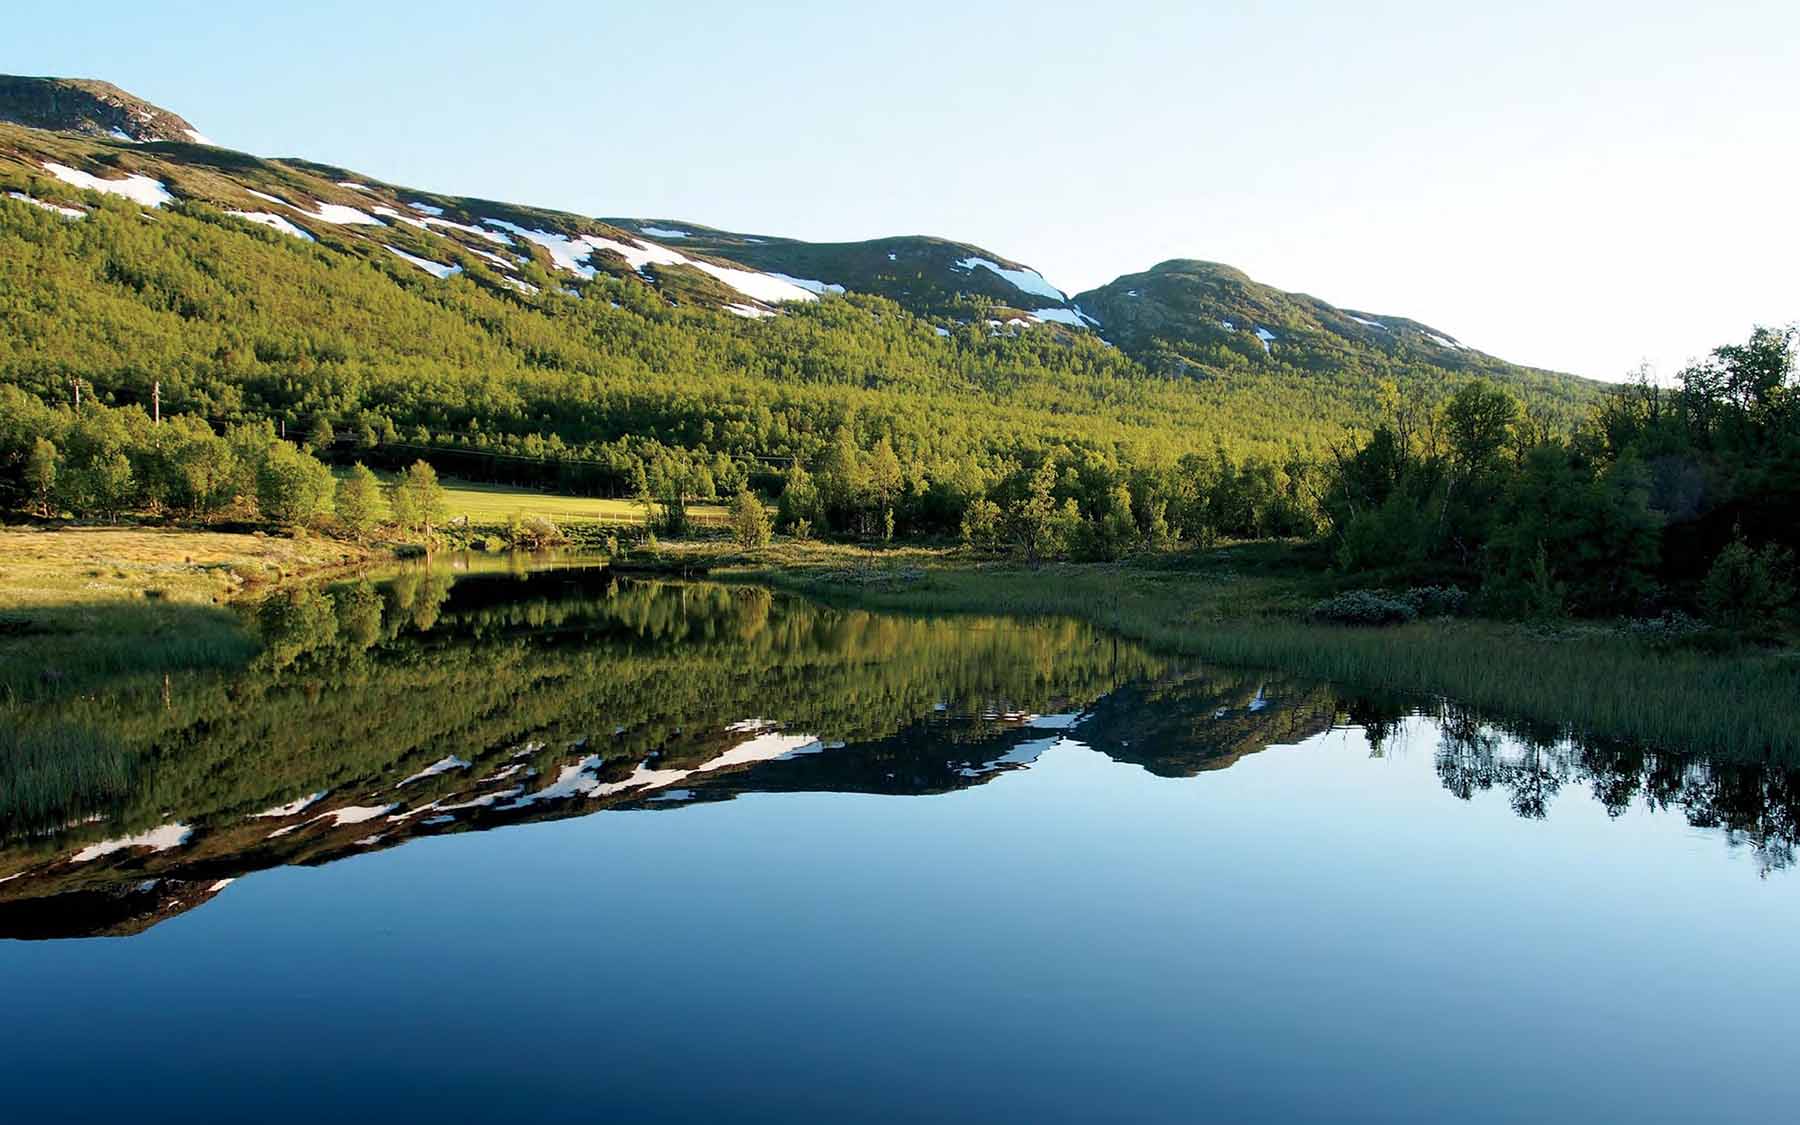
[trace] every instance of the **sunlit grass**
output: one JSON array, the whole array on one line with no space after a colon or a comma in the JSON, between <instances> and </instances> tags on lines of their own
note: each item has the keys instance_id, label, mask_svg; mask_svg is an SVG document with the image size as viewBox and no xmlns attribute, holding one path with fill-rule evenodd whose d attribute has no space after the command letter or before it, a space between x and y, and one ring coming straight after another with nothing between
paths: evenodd
<instances>
[{"instance_id":1,"label":"sunlit grass","mask_svg":"<svg viewBox=\"0 0 1800 1125\"><path fill-rule=\"evenodd\" d=\"M0 705L79 691L91 684L125 674L197 668L223 668L243 662L256 648L227 604L248 589L301 574L359 564L377 556L355 545L316 537L294 538L158 528L0 528Z\"/></svg>"},{"instance_id":2,"label":"sunlit grass","mask_svg":"<svg viewBox=\"0 0 1800 1125\"><path fill-rule=\"evenodd\" d=\"M442 482L446 492L446 509L451 519L465 518L474 525L504 524L513 513L524 517L543 516L560 524L599 523L634 525L644 523L643 509L633 500L569 496L514 486L446 478ZM689 516L704 523L724 523L729 515L723 504L697 504L689 506ZM393 474L376 473L386 482L392 480ZM387 515L386 500L383 496L381 513ZM349 470L340 468L337 472L341 475Z\"/></svg>"}]
</instances>

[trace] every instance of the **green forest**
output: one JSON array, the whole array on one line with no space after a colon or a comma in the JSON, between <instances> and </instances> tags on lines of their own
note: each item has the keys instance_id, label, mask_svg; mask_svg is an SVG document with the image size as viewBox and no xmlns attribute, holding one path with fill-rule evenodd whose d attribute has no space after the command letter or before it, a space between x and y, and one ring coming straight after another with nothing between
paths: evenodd
<instances>
[{"instance_id":1,"label":"green forest","mask_svg":"<svg viewBox=\"0 0 1800 1125\"><path fill-rule=\"evenodd\" d=\"M1682 372L1675 387L1640 384L1608 394L1582 381L1439 369L1361 349L1332 359L1247 353L1214 368L1149 366L1088 332L992 330L982 317L934 324L879 296L834 296L758 320L735 317L634 277L553 278L543 260L522 267L534 294L510 286L471 256L462 275L434 279L357 237L303 242L190 201L155 211L33 179L31 193L80 202L90 213L78 221L1 197L0 503L21 514L111 521L130 515L371 532L368 476L334 484L330 464L413 469L415 504L395 493L405 533L430 535L434 472L641 500L664 534L682 534L689 500L755 496L775 507L774 531L799 538L959 543L975 554L1106 560L1268 536L1321 544L1325 565L1372 588L1320 611L1326 619L1369 622L1449 609L1520 616L1704 614L1716 623L1770 631L1793 598L1800 426L1792 331L1763 329ZM1403 592L1452 590L1448 600Z\"/></svg>"}]
</instances>

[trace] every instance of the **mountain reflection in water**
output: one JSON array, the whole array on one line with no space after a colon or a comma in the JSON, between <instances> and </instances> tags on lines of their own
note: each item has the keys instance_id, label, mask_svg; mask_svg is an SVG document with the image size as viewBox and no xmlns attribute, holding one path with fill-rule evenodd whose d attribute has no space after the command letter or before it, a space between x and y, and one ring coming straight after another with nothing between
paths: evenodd
<instances>
[{"instance_id":1,"label":"mountain reflection in water","mask_svg":"<svg viewBox=\"0 0 1800 1125\"><path fill-rule=\"evenodd\" d=\"M1453 705L1434 704L1421 728L1416 701L1383 700L1274 674L1206 667L1167 658L1074 620L912 616L830 608L753 587L632 580L593 566L470 576L419 568L391 580L301 589L274 596L252 614L263 651L238 674L123 680L87 697L16 708L0 746L0 938L130 935L208 901L241 875L283 864L323 864L427 836L589 814L603 809L669 810L757 793L945 794L1002 781L1057 745L1078 745L1163 778L1194 778L1275 746L1295 746L1341 726L1361 729L1374 759L1420 728L1435 735L1434 766L1448 796L1501 791L1520 817L1553 816L1558 792L1584 787L1616 818L1669 810L1750 850L1763 873L1791 867L1797 830L1795 774L1784 769L1573 741L1561 731L1491 723Z\"/></svg>"}]
</instances>

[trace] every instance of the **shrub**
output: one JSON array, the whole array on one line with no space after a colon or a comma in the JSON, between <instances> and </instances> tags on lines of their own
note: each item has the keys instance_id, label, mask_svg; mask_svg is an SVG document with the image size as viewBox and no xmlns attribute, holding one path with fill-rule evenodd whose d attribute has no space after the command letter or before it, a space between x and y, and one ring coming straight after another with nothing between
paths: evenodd
<instances>
[{"instance_id":1,"label":"shrub","mask_svg":"<svg viewBox=\"0 0 1800 1125\"><path fill-rule=\"evenodd\" d=\"M1459 617L1467 611L1469 595L1459 588L1451 586L1426 586L1410 588L1399 596L1399 600L1411 606L1419 617Z\"/></svg>"},{"instance_id":2,"label":"shrub","mask_svg":"<svg viewBox=\"0 0 1800 1125\"><path fill-rule=\"evenodd\" d=\"M506 533L508 545L515 550L538 551L566 544L568 538L559 526L547 517L540 515L524 518L515 512L509 519Z\"/></svg>"},{"instance_id":3,"label":"shrub","mask_svg":"<svg viewBox=\"0 0 1800 1125\"><path fill-rule=\"evenodd\" d=\"M1338 624L1373 626L1399 624L1416 620L1420 611L1407 600L1390 596L1384 591L1363 589L1350 591L1316 603L1308 615L1315 621Z\"/></svg>"},{"instance_id":4,"label":"shrub","mask_svg":"<svg viewBox=\"0 0 1800 1125\"><path fill-rule=\"evenodd\" d=\"M984 497L973 500L964 511L960 526L962 544L967 549L981 551L993 551L999 543L1002 523L1002 512L998 504Z\"/></svg>"},{"instance_id":5,"label":"shrub","mask_svg":"<svg viewBox=\"0 0 1800 1125\"><path fill-rule=\"evenodd\" d=\"M740 546L746 549L752 549L768 545L772 531L770 518L760 499L747 487L740 490L733 499L731 507L731 520L734 537Z\"/></svg>"},{"instance_id":6,"label":"shrub","mask_svg":"<svg viewBox=\"0 0 1800 1125\"><path fill-rule=\"evenodd\" d=\"M1794 591L1790 576L1793 566L1793 553L1771 544L1758 551L1752 549L1740 536L1722 550L1715 560L1702 585L1701 601L1709 620L1722 627L1735 630L1752 630L1766 628L1775 614L1793 598Z\"/></svg>"}]
</instances>

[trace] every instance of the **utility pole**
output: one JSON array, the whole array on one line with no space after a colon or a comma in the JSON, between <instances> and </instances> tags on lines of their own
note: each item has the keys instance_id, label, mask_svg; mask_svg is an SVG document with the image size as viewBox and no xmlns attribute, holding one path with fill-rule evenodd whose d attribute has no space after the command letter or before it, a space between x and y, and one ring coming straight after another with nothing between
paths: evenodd
<instances>
[{"instance_id":1,"label":"utility pole","mask_svg":"<svg viewBox=\"0 0 1800 1125\"><path fill-rule=\"evenodd\" d=\"M81 401L81 381L79 377L76 377L72 380L74 388L74 405L77 412L79 412Z\"/></svg>"},{"instance_id":2,"label":"utility pole","mask_svg":"<svg viewBox=\"0 0 1800 1125\"><path fill-rule=\"evenodd\" d=\"M160 424L160 381L153 381L153 424Z\"/></svg>"}]
</instances>

